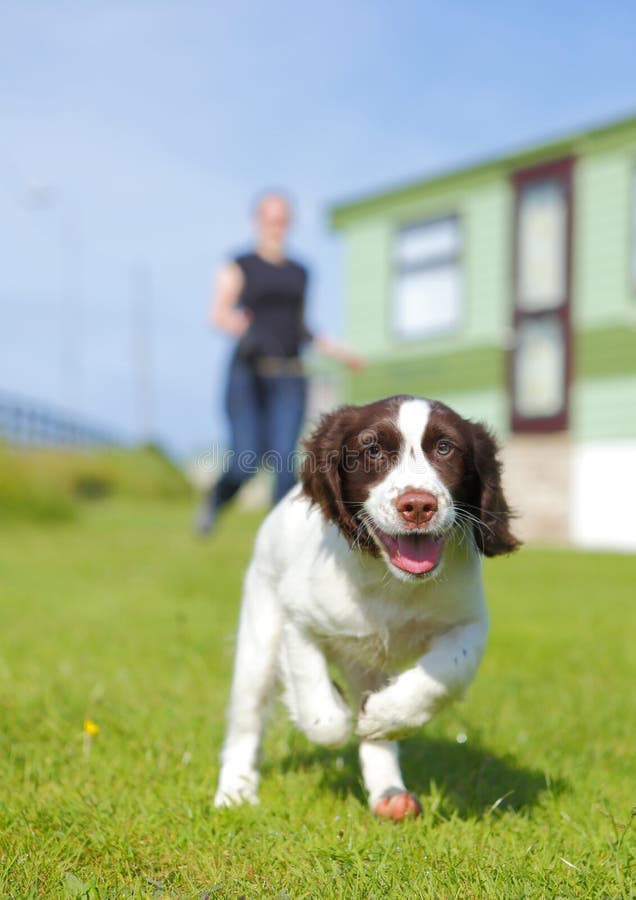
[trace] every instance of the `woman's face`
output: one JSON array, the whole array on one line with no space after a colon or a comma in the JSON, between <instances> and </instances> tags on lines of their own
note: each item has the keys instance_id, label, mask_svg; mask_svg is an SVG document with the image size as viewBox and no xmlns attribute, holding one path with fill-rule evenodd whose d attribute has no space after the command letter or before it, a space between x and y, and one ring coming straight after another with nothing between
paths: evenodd
<instances>
[{"instance_id":1,"label":"woman's face","mask_svg":"<svg viewBox=\"0 0 636 900\"><path fill-rule=\"evenodd\" d=\"M260 240L272 245L282 245L288 231L291 219L291 211L288 203L282 196L270 195L262 199L257 210L256 223L258 235Z\"/></svg>"}]
</instances>

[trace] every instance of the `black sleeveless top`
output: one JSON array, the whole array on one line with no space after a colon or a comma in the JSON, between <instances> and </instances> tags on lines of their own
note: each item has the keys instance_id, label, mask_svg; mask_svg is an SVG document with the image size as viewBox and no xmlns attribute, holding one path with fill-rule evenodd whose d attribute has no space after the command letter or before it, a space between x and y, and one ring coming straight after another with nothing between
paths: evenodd
<instances>
[{"instance_id":1,"label":"black sleeveless top","mask_svg":"<svg viewBox=\"0 0 636 900\"><path fill-rule=\"evenodd\" d=\"M237 257L235 261L244 275L244 288L239 300L239 306L251 314L251 325L238 344L237 357L250 361L265 357L279 357L290 358L297 357L303 344L313 338L304 324L305 293L307 282L307 270L291 259L279 264L270 263L254 252Z\"/></svg>"}]
</instances>

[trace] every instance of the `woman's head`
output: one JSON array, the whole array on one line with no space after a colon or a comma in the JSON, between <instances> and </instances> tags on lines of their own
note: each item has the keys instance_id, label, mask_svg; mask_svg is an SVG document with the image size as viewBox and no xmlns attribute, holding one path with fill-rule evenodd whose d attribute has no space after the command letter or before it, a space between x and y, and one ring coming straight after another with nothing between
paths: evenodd
<instances>
[{"instance_id":1,"label":"woman's head","mask_svg":"<svg viewBox=\"0 0 636 900\"><path fill-rule=\"evenodd\" d=\"M279 191L272 191L261 194L255 205L255 221L258 245L274 252L281 250L283 246L291 223L292 215L291 203L286 195Z\"/></svg>"}]
</instances>

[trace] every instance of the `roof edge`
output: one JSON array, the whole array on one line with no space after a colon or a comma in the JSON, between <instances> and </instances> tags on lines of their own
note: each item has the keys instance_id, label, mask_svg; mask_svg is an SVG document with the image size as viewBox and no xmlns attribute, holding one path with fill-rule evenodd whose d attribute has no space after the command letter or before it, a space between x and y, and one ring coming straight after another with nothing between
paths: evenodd
<instances>
[{"instance_id":1,"label":"roof edge","mask_svg":"<svg viewBox=\"0 0 636 900\"><path fill-rule=\"evenodd\" d=\"M560 137L528 146L524 148L434 172L429 175L401 182L330 205L328 211L331 226L336 229L342 227L350 219L383 206L388 202L397 201L417 190L443 186L445 182L464 177L469 178L480 176L501 169L515 168L522 162L529 163L540 162L551 156L569 155L581 142L603 138L622 131L636 130L636 112L600 125L568 133Z\"/></svg>"}]
</instances>

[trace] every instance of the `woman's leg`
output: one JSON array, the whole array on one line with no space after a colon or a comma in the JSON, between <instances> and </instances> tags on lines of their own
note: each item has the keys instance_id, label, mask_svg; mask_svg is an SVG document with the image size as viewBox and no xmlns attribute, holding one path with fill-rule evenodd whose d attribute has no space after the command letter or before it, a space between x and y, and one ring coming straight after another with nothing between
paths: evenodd
<instances>
[{"instance_id":1,"label":"woman's leg","mask_svg":"<svg viewBox=\"0 0 636 900\"><path fill-rule=\"evenodd\" d=\"M213 528L217 514L236 494L244 483L255 474L260 463L262 438L261 433L262 401L261 392L257 377L251 367L243 362L234 360L230 367L226 395L226 411L229 419L231 436L231 447L229 456L223 459L222 474L209 493L198 522L198 530L202 533L207 533Z\"/></svg>"},{"instance_id":2,"label":"woman's leg","mask_svg":"<svg viewBox=\"0 0 636 900\"><path fill-rule=\"evenodd\" d=\"M296 449L306 410L307 382L303 376L276 376L263 379L265 384L268 436L268 451L264 459L266 467L275 470L274 504L278 502L289 491L296 481Z\"/></svg>"}]
</instances>

